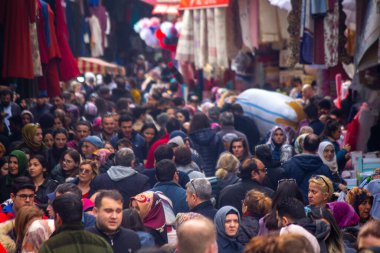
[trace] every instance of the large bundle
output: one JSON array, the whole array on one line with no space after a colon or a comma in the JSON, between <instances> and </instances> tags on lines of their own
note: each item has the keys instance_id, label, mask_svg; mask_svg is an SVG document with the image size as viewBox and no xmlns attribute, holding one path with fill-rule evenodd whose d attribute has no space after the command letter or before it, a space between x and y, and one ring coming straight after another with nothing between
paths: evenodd
<instances>
[{"instance_id":1,"label":"large bundle","mask_svg":"<svg viewBox=\"0 0 380 253\"><path fill-rule=\"evenodd\" d=\"M240 94L237 99L237 103L241 104L246 115L253 118L259 130L261 136L264 136L272 127L276 125L288 126L296 130L299 122L305 118L302 106L290 97L276 92L273 92L260 89L248 89Z\"/></svg>"}]
</instances>

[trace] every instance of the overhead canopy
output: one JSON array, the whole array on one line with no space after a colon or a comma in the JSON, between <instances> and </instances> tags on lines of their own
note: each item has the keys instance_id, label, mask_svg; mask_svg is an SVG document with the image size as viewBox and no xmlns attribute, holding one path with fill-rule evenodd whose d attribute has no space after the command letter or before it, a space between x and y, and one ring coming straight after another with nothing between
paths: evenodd
<instances>
[{"instance_id":1,"label":"overhead canopy","mask_svg":"<svg viewBox=\"0 0 380 253\"><path fill-rule=\"evenodd\" d=\"M152 14L166 14L179 15L179 4L171 5L173 4L156 4L152 12Z\"/></svg>"},{"instance_id":2,"label":"overhead canopy","mask_svg":"<svg viewBox=\"0 0 380 253\"><path fill-rule=\"evenodd\" d=\"M94 58L81 57L79 58L78 59L78 67L81 73L91 72L97 74L104 74L125 75L126 73L125 68L121 66L111 63L105 61L100 59Z\"/></svg>"}]
</instances>

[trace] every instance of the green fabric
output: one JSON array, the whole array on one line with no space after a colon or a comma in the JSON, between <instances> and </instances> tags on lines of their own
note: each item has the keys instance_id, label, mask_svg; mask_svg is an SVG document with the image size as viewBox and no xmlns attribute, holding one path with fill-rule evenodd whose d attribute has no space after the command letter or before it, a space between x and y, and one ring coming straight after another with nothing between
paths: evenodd
<instances>
[{"instance_id":1,"label":"green fabric","mask_svg":"<svg viewBox=\"0 0 380 253\"><path fill-rule=\"evenodd\" d=\"M19 176L21 176L25 175L25 173L27 166L28 163L26 155L23 151L19 150L15 150L10 153L9 157L16 157L18 161L18 174L16 175L8 174L6 177L6 184L9 185L13 183L13 179Z\"/></svg>"},{"instance_id":2,"label":"green fabric","mask_svg":"<svg viewBox=\"0 0 380 253\"><path fill-rule=\"evenodd\" d=\"M109 243L102 238L92 233L83 230L83 224L73 224L71 225L61 225L42 246L39 251L39 253L100 253L114 253Z\"/></svg>"}]
</instances>

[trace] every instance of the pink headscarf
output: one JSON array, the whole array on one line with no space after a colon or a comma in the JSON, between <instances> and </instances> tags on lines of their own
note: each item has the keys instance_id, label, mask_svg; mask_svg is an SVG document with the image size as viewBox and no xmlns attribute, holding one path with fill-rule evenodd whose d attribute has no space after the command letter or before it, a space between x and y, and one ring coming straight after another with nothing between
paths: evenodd
<instances>
[{"instance_id":1,"label":"pink headscarf","mask_svg":"<svg viewBox=\"0 0 380 253\"><path fill-rule=\"evenodd\" d=\"M328 208L332 211L333 215L337 222L338 226L342 229L348 227L357 225L359 223L360 219L359 217L352 206L345 202L332 202L327 204Z\"/></svg>"}]
</instances>

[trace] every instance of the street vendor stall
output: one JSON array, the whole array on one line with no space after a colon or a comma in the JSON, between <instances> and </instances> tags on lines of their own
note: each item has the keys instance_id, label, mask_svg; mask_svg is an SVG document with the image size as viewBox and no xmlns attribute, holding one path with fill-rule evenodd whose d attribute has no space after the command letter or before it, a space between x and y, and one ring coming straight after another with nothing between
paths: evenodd
<instances>
[{"instance_id":1,"label":"street vendor stall","mask_svg":"<svg viewBox=\"0 0 380 253\"><path fill-rule=\"evenodd\" d=\"M105 61L100 59L94 58L81 57L77 59L78 65L78 67L80 71L81 75L87 72L92 72L96 74L104 74L125 75L126 71L124 67L111 63Z\"/></svg>"}]
</instances>

